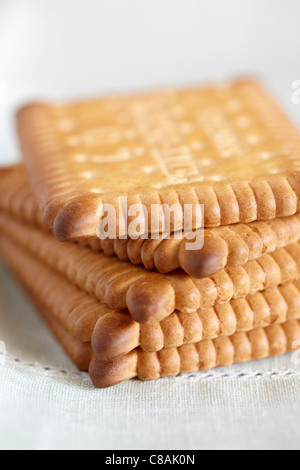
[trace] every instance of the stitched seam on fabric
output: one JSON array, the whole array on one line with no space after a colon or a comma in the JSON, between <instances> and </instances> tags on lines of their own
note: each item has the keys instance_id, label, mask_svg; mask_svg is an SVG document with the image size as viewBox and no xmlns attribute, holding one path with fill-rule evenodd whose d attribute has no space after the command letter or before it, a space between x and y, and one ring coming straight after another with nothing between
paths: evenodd
<instances>
[{"instance_id":1,"label":"stitched seam on fabric","mask_svg":"<svg viewBox=\"0 0 300 470\"><path fill-rule=\"evenodd\" d=\"M237 372L221 372L213 371L201 372L201 371L189 373L183 373L175 377L163 377L158 380L181 381L188 379L195 381L200 381L203 379L230 379L234 378L241 379L254 378L258 379L265 378L279 378L300 377L300 370L290 369L283 371L278 370L264 371L255 371L251 372L244 370ZM0 353L0 357L3 356L11 363L32 369L36 371L41 371L47 373L55 373L66 376L67 375L77 377L87 378L88 376L87 372L77 371L71 371L67 369L61 369L51 366L47 366L36 362L24 361L8 353Z\"/></svg>"},{"instance_id":2,"label":"stitched seam on fabric","mask_svg":"<svg viewBox=\"0 0 300 470\"><path fill-rule=\"evenodd\" d=\"M275 370L269 371L255 371L257 372L242 371L234 373L218 372L199 372L186 374L182 374L179 376L171 378L163 378L160 380L179 380L192 379L196 381L199 381L203 379L223 379L223 380L235 378L238 379L244 379L253 378L257 379L266 378L279 378L300 377L300 371L294 370L288 369L290 370L282 371Z\"/></svg>"},{"instance_id":3,"label":"stitched seam on fabric","mask_svg":"<svg viewBox=\"0 0 300 470\"><path fill-rule=\"evenodd\" d=\"M50 366L44 365L37 362L35 362L25 361L19 358L8 353L0 353L0 357L4 355L5 360L11 363L32 369L38 371L42 371L52 373L58 373L63 375L78 376L86 376L87 374L86 372L76 371L71 371L67 369L61 369Z\"/></svg>"}]
</instances>

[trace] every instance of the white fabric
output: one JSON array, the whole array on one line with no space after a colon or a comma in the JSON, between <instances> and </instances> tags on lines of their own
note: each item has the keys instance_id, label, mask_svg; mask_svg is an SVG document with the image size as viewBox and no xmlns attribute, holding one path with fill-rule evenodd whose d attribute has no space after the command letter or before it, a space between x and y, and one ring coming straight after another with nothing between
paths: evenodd
<instances>
[{"instance_id":1,"label":"white fabric","mask_svg":"<svg viewBox=\"0 0 300 470\"><path fill-rule=\"evenodd\" d=\"M107 390L94 390L87 374L78 372L49 333L5 268L0 263L0 339L6 344L6 356L0 355L0 449L7 449L171 449L298 449L300 441L300 369L297 356L287 355L283 357L215 371L148 383L133 380Z\"/></svg>"}]
</instances>

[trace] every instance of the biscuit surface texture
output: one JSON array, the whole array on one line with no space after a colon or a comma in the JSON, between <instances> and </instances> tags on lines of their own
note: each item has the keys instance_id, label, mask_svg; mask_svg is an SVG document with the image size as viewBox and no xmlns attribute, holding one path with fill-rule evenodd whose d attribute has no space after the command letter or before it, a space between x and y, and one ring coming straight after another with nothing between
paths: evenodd
<instances>
[{"instance_id":1,"label":"biscuit surface texture","mask_svg":"<svg viewBox=\"0 0 300 470\"><path fill-rule=\"evenodd\" d=\"M120 198L126 195L128 207L142 204L148 211L148 217L141 211L140 232L166 231L165 205L176 208L177 217L171 221L171 231L182 229L184 204L204 204L204 227L211 227L269 219L296 214L299 204L299 158L300 140L299 133L260 85L250 81L240 81L232 84L198 89L159 92L141 95L105 98L98 101L56 106L37 104L23 108L18 115L18 129L26 166L35 195L48 226L52 227L59 240L78 240L96 236L98 224L104 214L104 205L109 204L117 209L118 235L126 234L132 218L120 203ZM153 203L161 208L158 227L152 227L150 214Z\"/></svg>"}]
</instances>

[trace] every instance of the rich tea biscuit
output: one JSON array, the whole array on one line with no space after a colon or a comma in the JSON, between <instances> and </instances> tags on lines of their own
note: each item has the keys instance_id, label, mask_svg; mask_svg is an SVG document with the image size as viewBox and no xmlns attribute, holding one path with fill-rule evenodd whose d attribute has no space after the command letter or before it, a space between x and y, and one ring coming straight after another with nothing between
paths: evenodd
<instances>
[{"instance_id":1,"label":"rich tea biscuit","mask_svg":"<svg viewBox=\"0 0 300 470\"><path fill-rule=\"evenodd\" d=\"M18 130L26 167L38 204L49 227L53 227L56 237L63 241L77 240L96 237L98 224L105 216L106 203L115 209L117 217L117 236L128 233L131 223L136 221L136 214L130 216L121 198L127 196L127 207L140 209L139 221L140 233L174 231L183 229L185 205L190 204L194 209L198 203L204 204L204 227L213 227L264 220L293 215L299 208L300 135L279 107L260 85L252 81L240 81L232 84L205 88L160 92L143 95L105 98L101 100L67 105L31 104L18 112ZM176 209L169 228L167 208ZM152 218L153 204L160 209L159 216ZM195 228L196 221L193 217L191 225Z\"/></svg>"},{"instance_id":2,"label":"rich tea biscuit","mask_svg":"<svg viewBox=\"0 0 300 470\"><path fill-rule=\"evenodd\" d=\"M165 349L157 353L146 353L138 349L123 357L113 361L101 361L94 357L90 363L89 372L93 384L98 388L107 388L136 377L145 381L155 380L161 377L167 377L176 376L181 373L189 373L208 370L218 367L230 366L235 363L242 363L274 356L278 356L290 352L294 352L299 349L300 331L300 321L292 320L280 325L272 325L264 329L258 328L247 333L241 332L229 337L223 337L210 341L202 341L196 344L186 345L179 348Z\"/></svg>"},{"instance_id":3,"label":"rich tea biscuit","mask_svg":"<svg viewBox=\"0 0 300 470\"><path fill-rule=\"evenodd\" d=\"M295 243L283 249L279 249L270 255L265 255L255 261L251 261L240 267L228 268L209 278L199 280L190 278L182 272L178 272L164 276L148 272L143 268L118 261L74 244L68 243L63 244L57 241L53 236L29 226L22 224L8 215L0 212L0 223L1 229L9 238L41 261L57 271L74 284L112 309L117 310L129 309L132 317L139 321L145 322L162 320L175 310L185 313L195 313L195 310L213 307L217 304L224 304L233 299L243 298L248 295L298 279L300 272L300 243Z\"/></svg>"},{"instance_id":4,"label":"rich tea biscuit","mask_svg":"<svg viewBox=\"0 0 300 470\"><path fill-rule=\"evenodd\" d=\"M84 246L89 246L96 251L101 251L110 256L116 255L121 261L129 261L133 264L143 264L149 270L155 269L164 274L182 268L192 277L201 278L212 276L227 266L240 266L251 260L259 258L264 254L272 252L279 247L283 247L300 239L300 213L294 216L265 222L250 223L249 225L241 224L213 229L205 229L202 235L204 239L204 246L198 250L188 251L187 246L187 239L178 240L172 235L170 239L146 240L141 239L109 240L90 239L80 242ZM23 169L19 165L3 172L0 171L0 209L27 223L45 229L40 212L35 202Z\"/></svg>"}]
</instances>

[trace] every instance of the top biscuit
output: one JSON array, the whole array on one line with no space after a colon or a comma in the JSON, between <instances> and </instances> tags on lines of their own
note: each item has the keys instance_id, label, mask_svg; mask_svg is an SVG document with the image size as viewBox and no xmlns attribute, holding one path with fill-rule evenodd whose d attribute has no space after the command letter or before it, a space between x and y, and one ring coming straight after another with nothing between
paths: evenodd
<instances>
[{"instance_id":1,"label":"top biscuit","mask_svg":"<svg viewBox=\"0 0 300 470\"><path fill-rule=\"evenodd\" d=\"M128 233L128 224L133 220L120 202L121 196L127 196L127 206L142 205L148 210L139 214L140 233L165 231L165 205L171 207L176 204L176 216L171 222L171 231L182 230L184 223L184 204L204 204L204 227L211 227L271 219L295 214L298 209L300 190L300 134L259 84L249 80L215 87L161 92L143 95L111 97L96 101L65 105L32 104L18 112L18 129L26 166L37 201L44 215L45 222L51 227L59 240L66 241L97 237L98 222L106 215L103 204L111 204L117 211L117 237ZM160 205L159 225L151 225L151 204Z\"/></svg>"}]
</instances>

